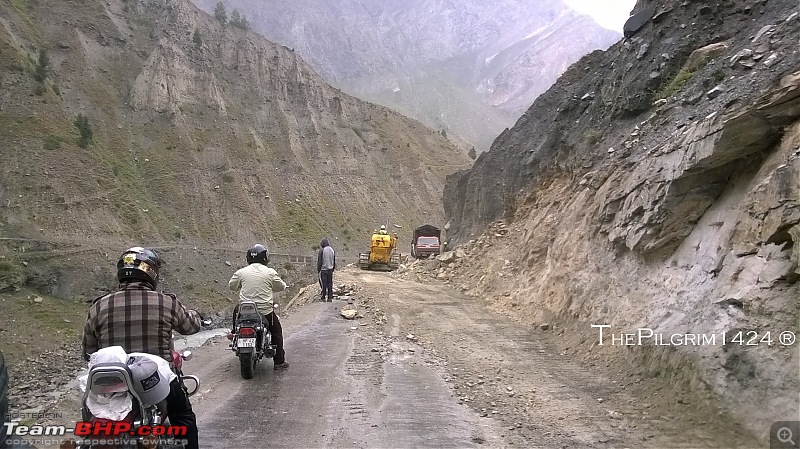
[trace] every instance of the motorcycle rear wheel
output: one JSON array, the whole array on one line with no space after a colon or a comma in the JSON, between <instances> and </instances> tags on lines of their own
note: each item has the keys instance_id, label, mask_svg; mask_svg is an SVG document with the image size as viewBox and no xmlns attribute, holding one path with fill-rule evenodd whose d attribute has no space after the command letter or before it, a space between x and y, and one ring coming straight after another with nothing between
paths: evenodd
<instances>
[{"instance_id":1,"label":"motorcycle rear wheel","mask_svg":"<svg viewBox=\"0 0 800 449\"><path fill-rule=\"evenodd\" d=\"M241 376L245 379L250 379L253 377L253 373L255 365L255 358L253 353L243 353L239 355L240 362Z\"/></svg>"}]
</instances>

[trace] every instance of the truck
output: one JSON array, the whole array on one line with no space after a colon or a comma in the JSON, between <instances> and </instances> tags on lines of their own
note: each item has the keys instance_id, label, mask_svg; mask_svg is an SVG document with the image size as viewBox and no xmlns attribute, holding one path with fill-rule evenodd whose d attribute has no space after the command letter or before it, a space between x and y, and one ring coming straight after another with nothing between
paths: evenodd
<instances>
[{"instance_id":1,"label":"truck","mask_svg":"<svg viewBox=\"0 0 800 449\"><path fill-rule=\"evenodd\" d=\"M426 224L416 228L413 233L411 249L411 253L414 258L420 259L441 254L442 249L441 240L441 230L435 226Z\"/></svg>"}]
</instances>

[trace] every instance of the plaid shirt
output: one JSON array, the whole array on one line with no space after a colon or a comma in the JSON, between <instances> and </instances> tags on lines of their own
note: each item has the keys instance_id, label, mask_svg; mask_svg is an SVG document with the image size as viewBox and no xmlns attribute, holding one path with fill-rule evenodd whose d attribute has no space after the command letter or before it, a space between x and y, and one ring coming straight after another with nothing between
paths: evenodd
<instances>
[{"instance_id":1,"label":"plaid shirt","mask_svg":"<svg viewBox=\"0 0 800 449\"><path fill-rule=\"evenodd\" d=\"M88 362L90 354L102 348L119 345L127 352L142 352L161 356L171 362L171 342L173 330L185 335L194 334L200 329L201 323L198 313L193 310L188 310L172 295L154 291L147 283L134 282L122 285L120 291L98 298L90 307L84 331L82 344L84 357Z\"/></svg>"}]
</instances>

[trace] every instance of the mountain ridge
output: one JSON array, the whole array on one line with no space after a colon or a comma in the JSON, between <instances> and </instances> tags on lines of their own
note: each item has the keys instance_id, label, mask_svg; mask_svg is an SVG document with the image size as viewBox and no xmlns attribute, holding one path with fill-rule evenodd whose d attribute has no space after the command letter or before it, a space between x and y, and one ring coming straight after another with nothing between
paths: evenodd
<instances>
[{"instance_id":1,"label":"mountain ridge","mask_svg":"<svg viewBox=\"0 0 800 449\"><path fill-rule=\"evenodd\" d=\"M248 17L254 30L297 50L331 83L362 98L390 107L440 130L482 151L529 106L537 95L545 90L570 63L589 51L607 46L619 39L618 33L600 27L587 16L576 14L559 1L536 4L513 0L490 4L461 0L457 2L434 1L388 2L371 5L350 1L333 4L312 0L291 3L231 0L223 3L229 10L236 9ZM197 0L197 4L208 12L215 8L216 0ZM511 54L508 58L496 58L493 69L485 64L486 58L499 53ZM537 33L557 42L540 48Z\"/></svg>"}]
</instances>

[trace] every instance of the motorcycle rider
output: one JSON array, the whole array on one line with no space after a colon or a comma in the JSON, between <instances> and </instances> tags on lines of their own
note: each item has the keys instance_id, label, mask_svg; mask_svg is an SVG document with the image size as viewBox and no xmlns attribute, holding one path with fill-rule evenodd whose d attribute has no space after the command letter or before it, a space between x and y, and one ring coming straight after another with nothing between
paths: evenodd
<instances>
[{"instance_id":1,"label":"motorcycle rider","mask_svg":"<svg viewBox=\"0 0 800 449\"><path fill-rule=\"evenodd\" d=\"M122 254L117 263L117 278L120 284L118 291L96 299L89 309L82 341L83 356L87 362L91 354L102 348L119 345L127 352L142 352L160 356L172 363L171 343L173 331L186 335L194 334L200 330L202 318L197 311L188 309L172 294L156 291L162 259L152 250L140 247L132 247ZM166 399L168 417L172 426L187 426L187 449L198 449L198 430L195 416L186 391L179 379L170 382L170 392Z\"/></svg>"},{"instance_id":2,"label":"motorcycle rider","mask_svg":"<svg viewBox=\"0 0 800 449\"><path fill-rule=\"evenodd\" d=\"M255 303L264 320L268 324L272 339L276 346L276 352L273 358L274 369L279 370L288 368L289 363L285 361L285 353L283 345L282 327L273 307L273 292L284 291L288 287L275 270L267 266L269 259L269 251L263 244L254 244L246 253L247 266L236 271L229 280L229 288L234 291L239 290L239 301L251 300ZM234 327L239 306L237 305L233 313Z\"/></svg>"}]
</instances>

